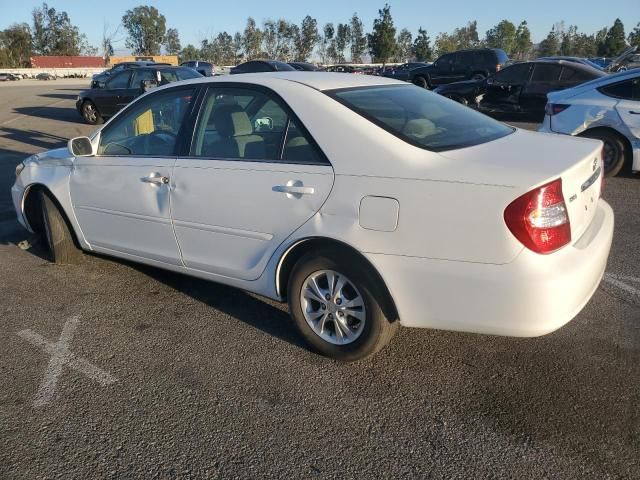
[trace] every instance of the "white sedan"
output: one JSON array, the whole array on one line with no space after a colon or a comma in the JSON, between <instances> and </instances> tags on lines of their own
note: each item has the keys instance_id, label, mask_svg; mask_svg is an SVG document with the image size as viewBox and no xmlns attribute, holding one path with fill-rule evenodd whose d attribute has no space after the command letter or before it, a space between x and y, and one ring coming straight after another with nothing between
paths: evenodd
<instances>
[{"instance_id":1,"label":"white sedan","mask_svg":"<svg viewBox=\"0 0 640 480\"><path fill-rule=\"evenodd\" d=\"M541 132L557 133L592 138L603 141L604 146L603 155L606 175L613 176L617 174L626 166L633 171L640 171L640 68L603 77L566 90L549 93L545 113L545 118L540 128Z\"/></svg>"},{"instance_id":2,"label":"white sedan","mask_svg":"<svg viewBox=\"0 0 640 480\"><path fill-rule=\"evenodd\" d=\"M341 360L356 360L376 352L390 340L399 325L513 336L538 336L554 331L571 320L587 303L603 277L612 239L614 216L610 207L602 198L601 142L517 130L429 91L384 77L294 72L207 78L168 85L141 96L90 137L75 138L64 148L33 155L19 165L12 193L19 219L27 229L45 234L54 262L73 262L80 250L98 252L227 284L289 303L292 318L305 339L316 351Z\"/></svg>"}]
</instances>

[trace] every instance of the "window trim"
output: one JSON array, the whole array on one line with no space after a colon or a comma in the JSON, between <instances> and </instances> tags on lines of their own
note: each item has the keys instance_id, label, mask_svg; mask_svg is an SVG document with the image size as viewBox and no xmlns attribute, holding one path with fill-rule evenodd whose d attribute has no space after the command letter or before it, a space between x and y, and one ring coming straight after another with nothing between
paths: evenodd
<instances>
[{"instance_id":1,"label":"window trim","mask_svg":"<svg viewBox=\"0 0 640 480\"><path fill-rule=\"evenodd\" d=\"M387 85L382 84L380 85L374 85L351 87L340 88L323 91L326 95L347 108L406 143L426 151L435 152L435 153L461 149L483 144L503 138L514 133L517 128L501 123L512 131L503 136L490 139L480 143L468 143L451 146L430 148L393 129L383 122L380 121L371 115L337 96L336 93L355 90L364 90L382 88L421 88L410 84L403 85L399 84Z\"/></svg>"},{"instance_id":2,"label":"window trim","mask_svg":"<svg viewBox=\"0 0 640 480\"><path fill-rule=\"evenodd\" d=\"M332 166L328 158L320 146L300 119L279 94L270 88L258 84L229 82L209 82L202 90L202 94L197 109L191 129L191 138L185 143L187 148L178 156L182 159L205 160L212 160L234 162L267 163L278 164ZM196 128L204 111L204 102L210 91L215 89L227 89L256 91L263 94L283 109L287 115L288 120L280 143L279 154L280 159L253 159L231 158L211 156L198 156L192 155L195 143ZM284 150L284 144L291 120L295 121L297 125L314 149L321 162L283 160Z\"/></svg>"},{"instance_id":3,"label":"window trim","mask_svg":"<svg viewBox=\"0 0 640 480\"><path fill-rule=\"evenodd\" d=\"M190 124L190 119L195 109L196 103L199 99L199 94L202 89L197 86L191 85L180 85L174 87L152 92L147 96L139 97L140 101L154 96L181 90L193 90L193 100L187 112L176 137L176 142L174 154L170 155L155 155L123 154L124 155L112 154L106 155L97 153L92 157L97 158L110 158L108 157L118 158L177 158L183 150L184 145L184 141L183 137L186 136L185 127ZM99 147L105 133L114 128L115 120L124 116L136 107L139 101L136 99L120 111L99 132L99 136L97 144L96 153Z\"/></svg>"}]
</instances>

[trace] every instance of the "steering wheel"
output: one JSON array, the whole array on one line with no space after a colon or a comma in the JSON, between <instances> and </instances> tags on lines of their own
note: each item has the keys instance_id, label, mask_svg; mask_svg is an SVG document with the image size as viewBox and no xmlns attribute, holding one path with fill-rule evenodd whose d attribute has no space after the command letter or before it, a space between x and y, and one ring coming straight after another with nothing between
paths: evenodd
<instances>
[{"instance_id":1,"label":"steering wheel","mask_svg":"<svg viewBox=\"0 0 640 480\"><path fill-rule=\"evenodd\" d=\"M150 152L168 154L174 152L164 152L164 148L169 148L173 151L177 141L177 135L170 131L166 130L155 130L145 136L145 150Z\"/></svg>"}]
</instances>

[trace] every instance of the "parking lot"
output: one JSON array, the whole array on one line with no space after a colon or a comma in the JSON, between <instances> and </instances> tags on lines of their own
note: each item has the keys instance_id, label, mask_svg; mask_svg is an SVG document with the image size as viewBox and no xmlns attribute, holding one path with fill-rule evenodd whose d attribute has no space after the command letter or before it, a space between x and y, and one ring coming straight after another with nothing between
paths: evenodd
<instances>
[{"instance_id":1,"label":"parking lot","mask_svg":"<svg viewBox=\"0 0 640 480\"><path fill-rule=\"evenodd\" d=\"M640 215L640 177L624 176L606 180L605 197L616 212L616 233L605 279L585 309L569 325L543 338L521 339L403 328L388 347L370 360L344 365L311 353L293 328L285 306L230 288L148 267L87 254L81 266L58 266L48 263L37 240L18 225L9 194L16 164L29 154L64 145L68 138L89 133L95 128L84 123L74 108L76 95L89 82L85 80L27 81L0 83L0 479L66 478L589 478L640 478Z\"/></svg>"}]
</instances>

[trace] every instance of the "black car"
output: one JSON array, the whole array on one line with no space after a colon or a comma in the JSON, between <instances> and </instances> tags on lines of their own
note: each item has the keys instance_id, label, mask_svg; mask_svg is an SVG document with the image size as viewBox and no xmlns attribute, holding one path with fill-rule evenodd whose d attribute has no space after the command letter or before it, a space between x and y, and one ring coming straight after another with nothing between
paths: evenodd
<instances>
[{"instance_id":1,"label":"black car","mask_svg":"<svg viewBox=\"0 0 640 480\"><path fill-rule=\"evenodd\" d=\"M77 110L89 124L97 124L102 122L104 118L112 116L134 99L150 88L177 81L198 78L202 78L201 74L190 68L165 66L155 66L153 67L139 67L126 69L110 76L108 80L98 88L94 88L81 92L76 103Z\"/></svg>"},{"instance_id":2,"label":"black car","mask_svg":"<svg viewBox=\"0 0 640 480\"><path fill-rule=\"evenodd\" d=\"M310 63L304 62L288 62L288 64L296 70L303 71L319 71L319 68L314 65Z\"/></svg>"},{"instance_id":3,"label":"black car","mask_svg":"<svg viewBox=\"0 0 640 480\"><path fill-rule=\"evenodd\" d=\"M253 60L241 64L231 69L230 74L254 73L263 72L288 71L296 71L296 69L286 63L274 60Z\"/></svg>"},{"instance_id":4,"label":"black car","mask_svg":"<svg viewBox=\"0 0 640 480\"><path fill-rule=\"evenodd\" d=\"M201 61L188 61L180 64L180 66L192 68L204 76L214 76L214 67L212 63Z\"/></svg>"},{"instance_id":5,"label":"black car","mask_svg":"<svg viewBox=\"0 0 640 480\"><path fill-rule=\"evenodd\" d=\"M410 75L411 71L417 68L428 67L430 64L423 62L409 62L401 65L385 69L385 71L380 75L390 78L407 81L410 79Z\"/></svg>"},{"instance_id":6,"label":"black car","mask_svg":"<svg viewBox=\"0 0 640 480\"><path fill-rule=\"evenodd\" d=\"M143 67L150 66L167 66L170 64L162 63L157 63L151 60L152 61L142 61L122 62L115 65L109 69L98 74L92 76L91 88L97 88L99 84L107 81L109 77L126 69Z\"/></svg>"},{"instance_id":7,"label":"black car","mask_svg":"<svg viewBox=\"0 0 640 480\"><path fill-rule=\"evenodd\" d=\"M483 80L457 82L438 87L433 91L437 93L490 114L522 114L537 118L543 118L548 92L572 87L590 80L606 75L606 73L588 66L572 62L560 60L538 60L514 64Z\"/></svg>"},{"instance_id":8,"label":"black car","mask_svg":"<svg viewBox=\"0 0 640 480\"><path fill-rule=\"evenodd\" d=\"M411 70L407 80L423 88L433 88L437 86L463 80L483 80L496 73L510 60L507 55L502 49L493 49L484 48L480 49L461 50L456 52L445 54L438 58L433 64Z\"/></svg>"},{"instance_id":9,"label":"black car","mask_svg":"<svg viewBox=\"0 0 640 480\"><path fill-rule=\"evenodd\" d=\"M539 57L538 60L563 60L571 62L578 63L589 66L595 68L599 70L605 70L601 66L595 63L588 59L579 57L565 56L551 56L549 57Z\"/></svg>"}]
</instances>

